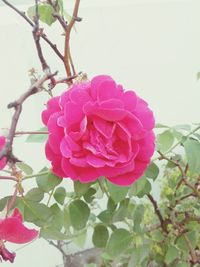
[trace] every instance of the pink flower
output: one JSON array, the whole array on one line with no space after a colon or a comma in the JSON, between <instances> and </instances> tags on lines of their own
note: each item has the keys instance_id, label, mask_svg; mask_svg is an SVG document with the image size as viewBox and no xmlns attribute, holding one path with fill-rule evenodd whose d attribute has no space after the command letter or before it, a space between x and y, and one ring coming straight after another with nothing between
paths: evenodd
<instances>
[{"instance_id":1,"label":"pink flower","mask_svg":"<svg viewBox=\"0 0 200 267\"><path fill-rule=\"evenodd\" d=\"M0 219L0 256L3 260L13 262L15 257L15 253L10 252L5 248L4 241L8 241L14 243L21 244L30 242L38 236L38 231L31 229L26 228L23 224L22 217L17 208L16 208L11 216L4 219Z\"/></svg>"},{"instance_id":2,"label":"pink flower","mask_svg":"<svg viewBox=\"0 0 200 267\"><path fill-rule=\"evenodd\" d=\"M0 153L2 151L4 147L6 142L6 138L4 136L0 136ZM0 161L0 170L2 170L6 165L6 159L4 156Z\"/></svg>"},{"instance_id":3,"label":"pink flower","mask_svg":"<svg viewBox=\"0 0 200 267\"><path fill-rule=\"evenodd\" d=\"M125 91L121 85L117 85L110 76L95 76L90 82L83 82L72 85L70 89L66 91L60 96L50 99L47 104L47 109L43 111L42 116L43 123L48 126L49 136L46 145L46 158L52 162L52 171L59 176L64 177L69 177L74 180L80 180L82 183L95 181L99 176L104 176L113 183L124 186L129 185L142 175L149 164L150 160L155 148L154 142L155 138L152 130L155 124L153 114L145 101L138 97L134 91Z\"/></svg>"}]
</instances>

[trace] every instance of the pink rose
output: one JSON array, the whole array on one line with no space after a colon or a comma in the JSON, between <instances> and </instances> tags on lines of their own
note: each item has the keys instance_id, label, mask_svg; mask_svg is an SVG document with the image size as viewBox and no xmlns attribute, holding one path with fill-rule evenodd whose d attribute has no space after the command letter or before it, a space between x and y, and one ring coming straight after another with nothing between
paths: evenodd
<instances>
[{"instance_id":1,"label":"pink rose","mask_svg":"<svg viewBox=\"0 0 200 267\"><path fill-rule=\"evenodd\" d=\"M0 153L2 151L6 143L6 138L4 136L0 136ZM0 170L2 170L6 165L6 158L5 157L1 159L0 162Z\"/></svg>"},{"instance_id":2,"label":"pink rose","mask_svg":"<svg viewBox=\"0 0 200 267\"><path fill-rule=\"evenodd\" d=\"M47 104L47 109L43 111L42 116L43 123L47 125L49 133L48 140L46 144L46 158L52 162L52 171L59 176L64 177L69 177L74 180L80 180L82 183L95 181L99 176L104 176L113 183L124 186L129 185L142 175L149 164L150 160L155 148L155 138L152 130L154 126L154 117L152 112L145 101L138 97L134 91L125 91L121 85L117 85L110 76L95 76L90 82L83 82L73 84L70 89L62 94L49 100Z\"/></svg>"},{"instance_id":3,"label":"pink rose","mask_svg":"<svg viewBox=\"0 0 200 267\"><path fill-rule=\"evenodd\" d=\"M38 231L31 229L26 228L23 224L22 217L20 213L17 208L16 208L11 216L4 219L0 219L0 260L2 259L1 258L6 261L8 260L11 262L13 262L15 258L15 253L12 253L8 251L5 247L4 242L7 241L14 243L21 244L30 242L38 236Z\"/></svg>"}]
</instances>

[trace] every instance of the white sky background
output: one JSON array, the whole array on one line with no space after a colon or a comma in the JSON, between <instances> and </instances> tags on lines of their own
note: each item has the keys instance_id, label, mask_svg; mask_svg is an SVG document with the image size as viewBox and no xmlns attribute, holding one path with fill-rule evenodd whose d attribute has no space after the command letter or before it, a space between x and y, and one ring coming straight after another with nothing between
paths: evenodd
<instances>
[{"instance_id":1,"label":"white sky background","mask_svg":"<svg viewBox=\"0 0 200 267\"><path fill-rule=\"evenodd\" d=\"M157 122L171 124L200 122L200 82L196 82L196 74L200 69L200 0L194 0L139 0L81 0L80 15L84 20L76 26L77 32L72 34L72 52L77 70L86 72L90 78L96 74L109 74L118 82L128 89L134 89L139 95L147 100L154 111ZM0 75L1 79L0 88L0 128L8 127L12 113L6 109L6 104L17 98L29 85L27 71L33 67L40 69L34 46L30 27L19 17L9 9L1 6L0 11ZM14 267L52 267L62 262L60 255L56 250L48 245L44 241L40 240L18 251ZM24 106L24 111L19 124L19 130L34 130L40 128L41 124L39 117L47 96L40 94L29 99ZM17 140L15 152L20 158L24 159L38 170L46 164L41 145L24 145L21 140ZM53 70L59 70L59 76L64 77L64 69L51 50L47 49L45 55ZM60 34L59 27L56 25L49 30L50 37L60 44L61 49L63 38ZM12 185L1 181L0 197L13 191ZM9 266L6 262L1 266ZM19 2L34 2L23 0ZM70 6L72 1L68 0ZM19 7L26 10L24 6ZM64 89L60 87L59 91Z\"/></svg>"}]
</instances>

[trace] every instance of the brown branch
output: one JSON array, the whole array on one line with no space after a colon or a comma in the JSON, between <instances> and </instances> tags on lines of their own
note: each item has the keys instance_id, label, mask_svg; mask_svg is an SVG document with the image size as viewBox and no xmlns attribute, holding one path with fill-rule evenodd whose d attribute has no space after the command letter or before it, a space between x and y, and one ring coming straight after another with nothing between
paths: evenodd
<instances>
[{"instance_id":1,"label":"brown branch","mask_svg":"<svg viewBox=\"0 0 200 267\"><path fill-rule=\"evenodd\" d=\"M160 158L160 160L164 159L168 161L169 162L170 162L176 166L180 171L182 176L183 179L184 177L185 179L186 175L185 171L177 161L173 160L170 158L169 158L159 151L157 151L160 156L159 160Z\"/></svg>"},{"instance_id":2,"label":"brown branch","mask_svg":"<svg viewBox=\"0 0 200 267\"><path fill-rule=\"evenodd\" d=\"M197 262L197 256L194 249L193 248L190 240L186 234L183 234L183 237L187 245L190 252L191 258L191 260L192 264L196 264Z\"/></svg>"},{"instance_id":3,"label":"brown branch","mask_svg":"<svg viewBox=\"0 0 200 267\"><path fill-rule=\"evenodd\" d=\"M151 202L154 208L156 214L160 222L161 226L163 230L163 231L167 233L168 232L166 228L165 222L159 209L156 201L151 194L147 194L147 196Z\"/></svg>"},{"instance_id":4,"label":"brown branch","mask_svg":"<svg viewBox=\"0 0 200 267\"><path fill-rule=\"evenodd\" d=\"M12 162L16 162L19 160L13 155L12 151L13 141L14 138L17 125L22 109L22 104L23 106L24 101L32 95L37 93L41 91L41 85L46 81L56 75L58 73L56 73L49 75L45 75L31 86L28 90L19 97L19 99L9 104L8 107L9 109L14 107L15 111L12 118L11 124L8 135L5 147L4 148L1 152L0 155L0 159L1 159L5 156L6 156L8 161Z\"/></svg>"},{"instance_id":5,"label":"brown branch","mask_svg":"<svg viewBox=\"0 0 200 267\"><path fill-rule=\"evenodd\" d=\"M40 43L41 30L39 28L39 13L38 4L38 0L35 0L35 9L34 24L35 22L33 29L33 36L35 43L39 59L41 63L43 71L48 73L49 71L50 73L50 69L43 55L42 49Z\"/></svg>"},{"instance_id":6,"label":"brown branch","mask_svg":"<svg viewBox=\"0 0 200 267\"><path fill-rule=\"evenodd\" d=\"M65 40L64 57L64 61L66 72L68 77L71 77L72 75L70 65L70 46L69 48L70 35L72 28L74 25L76 21L80 21L80 19L78 17L78 13L80 2L80 0L75 0L75 2L73 14L71 20L68 25L65 32Z\"/></svg>"},{"instance_id":7,"label":"brown branch","mask_svg":"<svg viewBox=\"0 0 200 267\"><path fill-rule=\"evenodd\" d=\"M34 27L34 23L26 16L25 12L19 10L13 5L6 0L2 0L2 2L3 2L17 13L25 20L26 20L28 24L32 27ZM50 41L47 37L44 32L41 32L41 37L52 49L59 58L64 62L64 60L63 56L57 48L57 46Z\"/></svg>"},{"instance_id":8,"label":"brown branch","mask_svg":"<svg viewBox=\"0 0 200 267\"><path fill-rule=\"evenodd\" d=\"M0 180L11 180L17 182L18 180L13 176L0 176Z\"/></svg>"},{"instance_id":9,"label":"brown branch","mask_svg":"<svg viewBox=\"0 0 200 267\"><path fill-rule=\"evenodd\" d=\"M195 197L195 194L194 193L190 193L190 194L185 195L176 200L176 205L180 203L181 201L190 197Z\"/></svg>"}]
</instances>

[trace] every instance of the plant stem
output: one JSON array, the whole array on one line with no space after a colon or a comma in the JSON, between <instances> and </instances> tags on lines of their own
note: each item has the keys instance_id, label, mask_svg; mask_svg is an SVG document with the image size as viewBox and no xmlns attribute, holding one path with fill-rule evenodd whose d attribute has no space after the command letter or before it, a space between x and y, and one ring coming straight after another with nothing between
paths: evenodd
<instances>
[{"instance_id":1,"label":"plant stem","mask_svg":"<svg viewBox=\"0 0 200 267\"><path fill-rule=\"evenodd\" d=\"M24 176L22 180L26 180L32 178L41 176L45 175L49 173L49 169L48 171L46 171L35 174Z\"/></svg>"}]
</instances>

